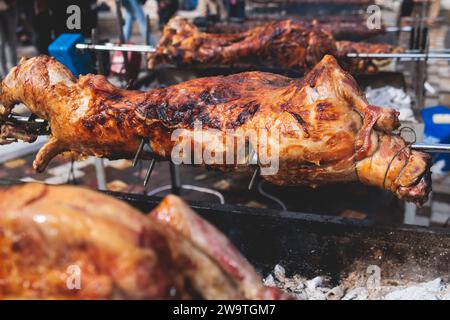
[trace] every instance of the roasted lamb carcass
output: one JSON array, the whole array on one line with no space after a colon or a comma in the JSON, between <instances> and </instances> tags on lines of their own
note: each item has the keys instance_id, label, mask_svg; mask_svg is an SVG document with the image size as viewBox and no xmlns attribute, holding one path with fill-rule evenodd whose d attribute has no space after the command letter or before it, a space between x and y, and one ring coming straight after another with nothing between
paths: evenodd
<instances>
[{"instance_id":1,"label":"roasted lamb carcass","mask_svg":"<svg viewBox=\"0 0 450 320\"><path fill-rule=\"evenodd\" d=\"M234 67L260 67L282 69L291 68L298 72L304 72L312 67L321 60L324 55L333 54L336 50L335 42L331 34L319 26L312 28L291 20L275 21L258 26L240 34L213 34L202 32L193 24L180 18L173 18L165 27L163 33L155 52L150 55L148 67L152 69L161 64L174 64L178 66L187 66L206 67L211 66Z\"/></svg>"},{"instance_id":2,"label":"roasted lamb carcass","mask_svg":"<svg viewBox=\"0 0 450 320\"><path fill-rule=\"evenodd\" d=\"M184 146L200 149L200 159L196 163L223 170L241 170L252 172L259 166L263 178L278 185L317 185L336 182L358 181L391 191L400 198L421 204L426 201L430 188L430 158L427 154L411 150L403 139L392 132L399 126L398 113L392 109L369 105L353 78L341 69L333 57L327 56L302 79L293 79L269 73L251 72L225 76L195 79L173 86L144 92L121 90L109 83L104 76L88 75L76 80L65 67L52 58L41 56L23 62L12 70L2 83L0 124L5 124L15 103L22 102L36 115L48 121L52 134L48 143L38 152L33 167L39 171L44 170L52 158L63 152L70 151L75 153L113 159L134 157L142 139L147 139L154 154L142 153L143 158L158 157L172 160L185 150L188 158L184 163L190 163L191 155ZM10 129L3 140L10 142L16 139ZM250 137L244 144L230 143L244 138ZM208 161L202 155L215 153ZM246 152L249 143L255 153Z\"/></svg>"},{"instance_id":3,"label":"roasted lamb carcass","mask_svg":"<svg viewBox=\"0 0 450 320\"><path fill-rule=\"evenodd\" d=\"M197 215L176 196L168 196L147 217L126 204L111 197L79 187L29 184L0 189L0 299L32 298L43 299L159 299L182 298L231 299L276 299L285 297L273 288L265 288L253 268L221 233Z\"/></svg>"},{"instance_id":4,"label":"roasted lamb carcass","mask_svg":"<svg viewBox=\"0 0 450 320\"><path fill-rule=\"evenodd\" d=\"M336 42L328 28L323 26L315 20L311 21L288 20L268 21L240 33L216 34L202 32L194 25L185 20L178 18L173 18L165 27L160 41L155 52L150 55L148 68L153 69L158 65L165 64L171 64L181 67L240 67L250 69L270 68L303 75L308 70L321 60L327 54L333 55L352 73L372 73L378 70L377 66L390 60L386 59L364 59L348 58L346 54L351 52L366 53L389 53L398 52L402 49L390 45L362 43L344 41Z\"/></svg>"}]
</instances>

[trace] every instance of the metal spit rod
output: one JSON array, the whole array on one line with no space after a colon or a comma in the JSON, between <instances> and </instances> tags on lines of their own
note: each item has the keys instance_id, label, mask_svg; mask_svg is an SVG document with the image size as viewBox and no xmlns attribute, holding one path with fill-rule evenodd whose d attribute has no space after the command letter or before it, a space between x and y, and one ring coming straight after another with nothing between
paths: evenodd
<instances>
[{"instance_id":1,"label":"metal spit rod","mask_svg":"<svg viewBox=\"0 0 450 320\"><path fill-rule=\"evenodd\" d=\"M413 28L412 26L403 26L399 27L395 26L390 26L385 28L386 32L400 32L398 31L405 32L410 32L414 29Z\"/></svg>"},{"instance_id":2,"label":"metal spit rod","mask_svg":"<svg viewBox=\"0 0 450 320\"><path fill-rule=\"evenodd\" d=\"M10 115L10 119L20 123L32 123L32 122L36 123L45 124L46 121L45 120L40 118L36 118L31 121L29 116L25 116L13 114L14 115Z\"/></svg>"},{"instance_id":3,"label":"metal spit rod","mask_svg":"<svg viewBox=\"0 0 450 320\"><path fill-rule=\"evenodd\" d=\"M428 52L430 53L348 53L347 56L351 58L382 58L401 59L430 60L450 60L450 53Z\"/></svg>"},{"instance_id":4,"label":"metal spit rod","mask_svg":"<svg viewBox=\"0 0 450 320\"><path fill-rule=\"evenodd\" d=\"M348 53L347 56L351 58L382 58L401 59L446 60L450 60L450 52L444 51L438 50L440 51L425 53L414 52L398 53ZM136 45L126 44L118 45L110 43L100 44L88 44L80 43L76 44L76 48L80 50L107 51L137 52L144 53L150 53L155 52L155 47L148 45Z\"/></svg>"},{"instance_id":5,"label":"metal spit rod","mask_svg":"<svg viewBox=\"0 0 450 320\"><path fill-rule=\"evenodd\" d=\"M450 144L438 144L420 143L416 143L411 145L411 148L415 150L427 152L444 153L450 153Z\"/></svg>"},{"instance_id":6,"label":"metal spit rod","mask_svg":"<svg viewBox=\"0 0 450 320\"><path fill-rule=\"evenodd\" d=\"M155 48L153 46L145 45L136 45L126 44L118 45L110 43L100 44L88 44L80 43L75 45L76 48L80 50L84 50L105 51L112 51L133 52L150 53L155 51Z\"/></svg>"},{"instance_id":7,"label":"metal spit rod","mask_svg":"<svg viewBox=\"0 0 450 320\"><path fill-rule=\"evenodd\" d=\"M415 143L411 145L411 148L415 150L427 152L446 153L450 153L450 144L440 144L420 143ZM18 116L14 115L13 117L15 121L24 123L29 122L29 117L22 116ZM36 123L40 123L45 124L45 121L39 118L38 118L34 120L32 120ZM143 144L139 149L141 152L143 148ZM139 157L139 155L136 156Z\"/></svg>"}]
</instances>

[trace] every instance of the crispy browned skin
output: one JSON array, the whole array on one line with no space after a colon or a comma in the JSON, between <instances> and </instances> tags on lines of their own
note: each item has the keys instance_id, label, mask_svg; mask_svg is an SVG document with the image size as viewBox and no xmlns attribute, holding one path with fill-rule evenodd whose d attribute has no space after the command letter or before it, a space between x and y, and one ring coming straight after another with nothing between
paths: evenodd
<instances>
[{"instance_id":1,"label":"crispy browned skin","mask_svg":"<svg viewBox=\"0 0 450 320\"><path fill-rule=\"evenodd\" d=\"M319 26L308 28L300 23L296 23L290 20L276 21L255 27L240 34L213 34L200 32L194 24L179 18L173 18L165 27L155 53L150 54L149 65L151 69L160 64L174 64L178 66L195 66L199 67L216 66L228 66L249 67L256 66L274 68L291 68L295 70L304 72L319 62L324 55L334 53L336 49L334 40L331 34Z\"/></svg>"},{"instance_id":2,"label":"crispy browned skin","mask_svg":"<svg viewBox=\"0 0 450 320\"><path fill-rule=\"evenodd\" d=\"M192 134L195 121L201 121L204 129L216 129L218 133L192 138L204 150L222 150L225 158L233 149L218 135L232 129L236 139L249 130L279 133L279 138L259 139L249 141L257 150L258 159L279 153L279 171L262 177L278 185L307 185L314 186L326 183L360 180L361 182L390 190L400 198L420 203L426 201L430 188L430 158L427 154L410 150L402 138L392 133L399 125L398 114L392 109L370 106L352 77L340 68L333 57L327 55L304 79L296 80L269 73L251 72L222 77L200 78L166 88L144 92L121 90L112 85L102 76L86 75L76 81L66 68L51 58L41 56L27 61L12 70L2 84L3 118L9 114L15 102L23 102L33 113L49 121L53 136L37 155L34 166L38 171L43 171L53 157L64 151L110 158L133 158L142 138L148 138L155 155L168 159L177 141L171 140L174 129L183 129ZM255 170L249 165L224 165L214 161L209 168Z\"/></svg>"},{"instance_id":3,"label":"crispy browned skin","mask_svg":"<svg viewBox=\"0 0 450 320\"><path fill-rule=\"evenodd\" d=\"M111 197L89 190L71 186L50 186L35 184L0 189L0 299L32 298L37 299L155 299L182 298L231 299L276 299L285 297L276 290L263 287L261 280L253 268L220 232L198 216L176 196L167 196L149 216L145 216L129 206ZM80 288L70 289L67 284L76 284L70 276L74 274L74 265L80 272L81 278Z\"/></svg>"},{"instance_id":4,"label":"crispy browned skin","mask_svg":"<svg viewBox=\"0 0 450 320\"><path fill-rule=\"evenodd\" d=\"M361 42L340 41L336 42L332 35L330 28L322 25L316 21L308 22L289 19L290 20L269 21L263 22L239 33L223 33L217 34L200 32L196 26L185 20L178 18L174 18L165 26L162 37L154 53L150 55L148 67L152 69L161 64L173 64L179 67L230 67L234 66L252 69L257 69L261 67L279 69L301 74L310 69L327 54L336 56L346 71L356 74L361 73L373 73L378 71L378 67L390 59L363 59L347 58L346 54L351 52L364 53L389 53L400 52L401 48L383 44L372 44Z\"/></svg>"},{"instance_id":5,"label":"crispy browned skin","mask_svg":"<svg viewBox=\"0 0 450 320\"><path fill-rule=\"evenodd\" d=\"M374 73L378 71L379 67L385 65L391 61L391 59L382 58L378 59L377 58L363 59L348 58L346 57L348 53L402 53L404 50L400 47L394 46L387 44L361 42L343 41L339 41L336 43L338 52L336 56L339 60L343 68L352 73Z\"/></svg>"}]
</instances>

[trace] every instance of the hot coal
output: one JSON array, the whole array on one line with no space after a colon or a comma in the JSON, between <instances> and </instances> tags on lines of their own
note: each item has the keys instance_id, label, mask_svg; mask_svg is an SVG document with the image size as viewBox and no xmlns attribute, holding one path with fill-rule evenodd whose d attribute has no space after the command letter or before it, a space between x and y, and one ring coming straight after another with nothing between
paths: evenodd
<instances>
[{"instance_id":1,"label":"hot coal","mask_svg":"<svg viewBox=\"0 0 450 320\"><path fill-rule=\"evenodd\" d=\"M329 278L321 276L316 277L312 279L307 279L299 275L287 276L284 268L280 265L276 265L272 273L267 276L264 280L264 284L271 287L275 286L298 299L307 300L450 300L450 284L445 282L441 278L437 278L431 281L419 283L413 282L403 283L394 279L390 279L382 280L380 284L376 283L373 278L369 277L365 274L355 273L351 273L336 286L334 286Z\"/></svg>"}]
</instances>

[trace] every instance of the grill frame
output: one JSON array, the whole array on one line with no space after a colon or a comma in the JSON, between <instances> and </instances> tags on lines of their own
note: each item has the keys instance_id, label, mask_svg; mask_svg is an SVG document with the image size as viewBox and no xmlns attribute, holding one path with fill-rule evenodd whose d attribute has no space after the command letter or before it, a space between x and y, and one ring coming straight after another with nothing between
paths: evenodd
<instances>
[{"instance_id":1,"label":"grill frame","mask_svg":"<svg viewBox=\"0 0 450 320\"><path fill-rule=\"evenodd\" d=\"M188 202L193 209L227 235L230 239L264 277L271 272L274 266L279 263L285 267L288 275L297 274L310 278L317 276L329 276L332 282L336 284L350 272L365 274L368 266L375 265L380 266L382 279L404 283L411 281L427 281L440 277L446 281L450 281L450 228L431 228L403 225L382 225L371 221L304 213L251 208L232 205L223 205L194 202ZM105 192L110 195L126 202L145 213L157 206L161 199L138 194L127 194L112 192Z\"/></svg>"}]
</instances>

